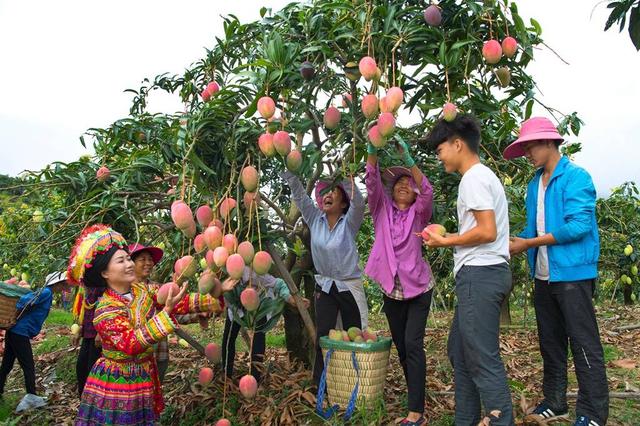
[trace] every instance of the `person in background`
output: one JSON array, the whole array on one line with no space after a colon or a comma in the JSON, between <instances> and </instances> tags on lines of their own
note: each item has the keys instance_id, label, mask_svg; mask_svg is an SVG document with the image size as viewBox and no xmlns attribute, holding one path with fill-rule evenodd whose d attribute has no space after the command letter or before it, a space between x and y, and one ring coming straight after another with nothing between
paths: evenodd
<instances>
[{"instance_id":1,"label":"person in background","mask_svg":"<svg viewBox=\"0 0 640 426\"><path fill-rule=\"evenodd\" d=\"M276 278L269 274L259 275L254 272L251 268L245 266L241 280L237 286L244 288L250 283L259 293L264 292L267 297L274 299L278 298L283 300L291 306L296 307L295 301L286 284L282 279ZM227 303L227 312L222 342L222 357L223 367L227 377L232 377L234 365L236 339L240 330L241 326L238 322L234 321L233 308ZM250 374L254 376L259 383L262 373L262 363L264 359L265 347L265 332L261 331L254 332L253 341L251 347L251 370ZM265 324L268 318L265 318L255 326L258 329ZM309 299L303 298L303 302L308 309L309 304ZM243 308L239 308L235 311L241 315L245 313Z\"/></svg>"},{"instance_id":2,"label":"person in background","mask_svg":"<svg viewBox=\"0 0 640 426\"><path fill-rule=\"evenodd\" d=\"M5 349L0 370L0 397L3 393L8 375L12 369L15 361L17 359L23 371L26 390L27 394L19 403L16 411L21 411L46 405L45 399L37 395L36 386L35 366L30 339L39 334L51 308L54 293L63 291L67 286L67 277L66 272L55 272L48 275L45 281L45 286L40 290L26 294L18 300L16 306L18 318L14 326L7 330L5 337Z\"/></svg>"},{"instance_id":3,"label":"person in background","mask_svg":"<svg viewBox=\"0 0 640 426\"><path fill-rule=\"evenodd\" d=\"M147 286L150 291L155 294L159 289L161 284L151 279L155 266L159 263L164 254L161 248L150 246L145 246L138 243L128 245L129 252L131 259L134 263L134 269L136 276L138 282ZM169 347L168 338L164 338L157 343L155 355L159 373L160 381L163 382L169 365ZM175 315L176 319L179 324L188 324L198 322L206 324L210 315L207 313L189 313L191 314Z\"/></svg>"}]
</instances>

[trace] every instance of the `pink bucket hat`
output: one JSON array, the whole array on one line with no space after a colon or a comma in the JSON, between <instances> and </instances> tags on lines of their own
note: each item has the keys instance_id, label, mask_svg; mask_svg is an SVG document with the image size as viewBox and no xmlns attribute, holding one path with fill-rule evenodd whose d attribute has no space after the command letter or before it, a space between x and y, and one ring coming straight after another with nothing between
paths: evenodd
<instances>
[{"instance_id":1,"label":"pink bucket hat","mask_svg":"<svg viewBox=\"0 0 640 426\"><path fill-rule=\"evenodd\" d=\"M525 155L523 144L527 142L541 140L564 140L550 120L544 117L533 117L523 122L520 130L519 137L504 150L503 155L505 159L510 160Z\"/></svg>"},{"instance_id":2,"label":"pink bucket hat","mask_svg":"<svg viewBox=\"0 0 640 426\"><path fill-rule=\"evenodd\" d=\"M314 192L317 204L320 209L323 209L323 203L322 199L326 194L322 192L331 185L331 182L325 181L318 181L315 188ZM349 195L340 182L335 187L340 188L342 192L348 207L350 207L350 202Z\"/></svg>"},{"instance_id":3,"label":"pink bucket hat","mask_svg":"<svg viewBox=\"0 0 640 426\"><path fill-rule=\"evenodd\" d=\"M406 176L410 177L411 181L411 186L414 192L417 194L420 192L414 179L411 170L405 167L401 166L393 166L389 167L382 172L381 177L383 184L385 192L388 196L392 198L393 192L393 188L398 180L403 177Z\"/></svg>"},{"instance_id":4,"label":"pink bucket hat","mask_svg":"<svg viewBox=\"0 0 640 426\"><path fill-rule=\"evenodd\" d=\"M145 246L138 243L128 245L130 257L134 258L138 254L146 250L151 256L155 265L162 259L163 255L163 250L157 247L149 246Z\"/></svg>"}]
</instances>

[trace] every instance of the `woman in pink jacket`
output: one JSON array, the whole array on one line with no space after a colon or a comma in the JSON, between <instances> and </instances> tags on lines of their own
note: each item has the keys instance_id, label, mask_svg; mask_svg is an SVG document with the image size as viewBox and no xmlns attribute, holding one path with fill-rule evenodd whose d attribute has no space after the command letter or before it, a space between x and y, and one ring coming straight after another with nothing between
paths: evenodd
<instances>
[{"instance_id":1,"label":"woman in pink jacket","mask_svg":"<svg viewBox=\"0 0 640 426\"><path fill-rule=\"evenodd\" d=\"M404 373L408 389L408 414L401 424L411 426L425 425L424 410L426 374L426 359L424 349L424 339L426 322L430 307L434 282L430 267L422 255L422 239L419 235L432 216L433 187L416 165L404 143L399 143L398 150L403 157L404 167L390 167L381 176L377 162L377 149L369 143L366 170L366 183L369 207L373 220L375 235L374 244L365 269L365 274L378 283L383 293L384 303L383 307Z\"/></svg>"}]
</instances>

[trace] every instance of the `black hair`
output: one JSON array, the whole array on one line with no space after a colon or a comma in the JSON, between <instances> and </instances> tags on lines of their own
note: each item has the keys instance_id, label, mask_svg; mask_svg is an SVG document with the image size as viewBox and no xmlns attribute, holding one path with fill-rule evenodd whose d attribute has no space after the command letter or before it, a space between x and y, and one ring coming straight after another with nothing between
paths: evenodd
<instances>
[{"instance_id":1,"label":"black hair","mask_svg":"<svg viewBox=\"0 0 640 426\"><path fill-rule=\"evenodd\" d=\"M92 263L91 267L87 267L84 278L84 285L89 288L106 288L107 285L106 281L102 275L102 273L107 267L111 259L116 252L122 248L114 244L109 250L103 253L96 255Z\"/></svg>"},{"instance_id":2,"label":"black hair","mask_svg":"<svg viewBox=\"0 0 640 426\"><path fill-rule=\"evenodd\" d=\"M459 114L450 122L440 118L425 138L421 142L425 144L429 150L435 150L439 145L456 137L462 139L473 153L478 153L480 144L480 126L476 118L469 114Z\"/></svg>"}]
</instances>

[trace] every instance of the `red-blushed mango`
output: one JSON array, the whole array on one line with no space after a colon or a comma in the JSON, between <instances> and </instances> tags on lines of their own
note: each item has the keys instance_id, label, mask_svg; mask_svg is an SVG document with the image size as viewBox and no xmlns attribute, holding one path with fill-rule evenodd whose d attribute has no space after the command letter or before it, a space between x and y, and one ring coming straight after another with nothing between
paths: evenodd
<instances>
[{"instance_id":1,"label":"red-blushed mango","mask_svg":"<svg viewBox=\"0 0 640 426\"><path fill-rule=\"evenodd\" d=\"M482 50L483 57L487 63L492 64L498 63L500 61L502 54L502 48L499 42L493 39L484 43Z\"/></svg>"},{"instance_id":2,"label":"red-blushed mango","mask_svg":"<svg viewBox=\"0 0 640 426\"><path fill-rule=\"evenodd\" d=\"M248 374L242 377L239 382L239 386L240 392L245 398L250 399L254 398L257 392L258 386L257 381L254 376Z\"/></svg>"},{"instance_id":3,"label":"red-blushed mango","mask_svg":"<svg viewBox=\"0 0 640 426\"><path fill-rule=\"evenodd\" d=\"M518 44L515 38L509 36L509 37L504 38L501 45L502 49L502 51L507 58L511 58L512 57L516 54L517 50Z\"/></svg>"},{"instance_id":4,"label":"red-blushed mango","mask_svg":"<svg viewBox=\"0 0 640 426\"><path fill-rule=\"evenodd\" d=\"M222 240L222 246L227 249L228 253L231 254L235 253L237 249L238 244L238 240L234 234L225 234Z\"/></svg>"},{"instance_id":5,"label":"red-blushed mango","mask_svg":"<svg viewBox=\"0 0 640 426\"><path fill-rule=\"evenodd\" d=\"M205 90L207 91L210 97L213 97L220 89L220 87L218 83L214 81L211 81L207 86Z\"/></svg>"},{"instance_id":6,"label":"red-blushed mango","mask_svg":"<svg viewBox=\"0 0 640 426\"><path fill-rule=\"evenodd\" d=\"M443 225L437 224L430 224L423 229L421 233L423 240L427 241L429 238L429 232L443 236L446 234L446 229Z\"/></svg>"},{"instance_id":7,"label":"red-blushed mango","mask_svg":"<svg viewBox=\"0 0 640 426\"><path fill-rule=\"evenodd\" d=\"M347 331L349 338L353 341L355 340L356 336L360 336L362 335L362 331L357 327L350 327Z\"/></svg>"},{"instance_id":8,"label":"red-blushed mango","mask_svg":"<svg viewBox=\"0 0 640 426\"><path fill-rule=\"evenodd\" d=\"M208 250L205 256L205 260L208 267L213 271L218 271L219 269L214 260L214 250Z\"/></svg>"},{"instance_id":9,"label":"red-blushed mango","mask_svg":"<svg viewBox=\"0 0 640 426\"><path fill-rule=\"evenodd\" d=\"M211 270L207 269L200 275L198 282L198 290L200 294L206 295L211 293L215 284L215 274Z\"/></svg>"},{"instance_id":10,"label":"red-blushed mango","mask_svg":"<svg viewBox=\"0 0 640 426\"><path fill-rule=\"evenodd\" d=\"M308 61L305 61L301 64L300 69L300 73L303 78L303 79L308 81L312 79L315 75L315 69L312 63Z\"/></svg>"},{"instance_id":11,"label":"red-blushed mango","mask_svg":"<svg viewBox=\"0 0 640 426\"><path fill-rule=\"evenodd\" d=\"M286 163L287 169L293 172L297 171L301 166L302 164L302 155L299 151L295 149L288 153L286 159Z\"/></svg>"},{"instance_id":12,"label":"red-blushed mango","mask_svg":"<svg viewBox=\"0 0 640 426\"><path fill-rule=\"evenodd\" d=\"M380 132L379 129L378 125L374 125L369 129L368 133L368 137L373 146L377 148L381 148L385 146L387 142Z\"/></svg>"},{"instance_id":13,"label":"red-blushed mango","mask_svg":"<svg viewBox=\"0 0 640 426\"><path fill-rule=\"evenodd\" d=\"M449 102L444 105L443 110L443 116L444 120L450 122L454 120L457 114L457 109L454 103Z\"/></svg>"},{"instance_id":14,"label":"red-blushed mango","mask_svg":"<svg viewBox=\"0 0 640 426\"><path fill-rule=\"evenodd\" d=\"M496 77L498 82L501 87L507 87L510 83L511 76L510 71L508 67L504 66L499 68L495 70Z\"/></svg>"},{"instance_id":15,"label":"red-blushed mango","mask_svg":"<svg viewBox=\"0 0 640 426\"><path fill-rule=\"evenodd\" d=\"M379 100L379 108L380 112L393 112L393 109L391 103L388 98L385 96Z\"/></svg>"},{"instance_id":16,"label":"red-blushed mango","mask_svg":"<svg viewBox=\"0 0 640 426\"><path fill-rule=\"evenodd\" d=\"M256 190L258 186L259 175L257 169L253 166L246 166L242 169L240 178L243 186L246 191L252 192Z\"/></svg>"},{"instance_id":17,"label":"red-blushed mango","mask_svg":"<svg viewBox=\"0 0 640 426\"><path fill-rule=\"evenodd\" d=\"M188 238L194 238L197 232L195 221L192 220L192 221L187 228L181 229L181 232Z\"/></svg>"},{"instance_id":18,"label":"red-blushed mango","mask_svg":"<svg viewBox=\"0 0 640 426\"><path fill-rule=\"evenodd\" d=\"M222 221L218 219L214 219L210 224L210 226L216 226L220 229L222 230L224 227L224 225Z\"/></svg>"},{"instance_id":19,"label":"red-blushed mango","mask_svg":"<svg viewBox=\"0 0 640 426\"><path fill-rule=\"evenodd\" d=\"M276 154L275 148L273 142L273 135L269 133L264 133L259 137L258 141L258 145L261 152L267 157L272 157Z\"/></svg>"},{"instance_id":20,"label":"red-blushed mango","mask_svg":"<svg viewBox=\"0 0 640 426\"><path fill-rule=\"evenodd\" d=\"M110 171L108 167L104 166L102 166L97 170L96 174L96 178L99 182L103 182L109 179L110 175Z\"/></svg>"},{"instance_id":21,"label":"red-blushed mango","mask_svg":"<svg viewBox=\"0 0 640 426\"><path fill-rule=\"evenodd\" d=\"M198 378L200 385L205 386L209 385L212 381L214 376L213 370L209 367L205 367L200 370L199 374L199 378Z\"/></svg>"},{"instance_id":22,"label":"red-blushed mango","mask_svg":"<svg viewBox=\"0 0 640 426\"><path fill-rule=\"evenodd\" d=\"M272 259L269 253L265 251L258 251L255 255L252 264L253 270L259 275L263 275L267 273L271 267Z\"/></svg>"},{"instance_id":23,"label":"red-blushed mango","mask_svg":"<svg viewBox=\"0 0 640 426\"><path fill-rule=\"evenodd\" d=\"M210 224L213 219L213 211L211 207L207 205L201 205L196 211L196 218L199 224L204 228Z\"/></svg>"},{"instance_id":24,"label":"red-blushed mango","mask_svg":"<svg viewBox=\"0 0 640 426\"><path fill-rule=\"evenodd\" d=\"M377 341L377 335L368 328L364 330L363 331L362 336L366 342L373 342Z\"/></svg>"},{"instance_id":25,"label":"red-blushed mango","mask_svg":"<svg viewBox=\"0 0 640 426\"><path fill-rule=\"evenodd\" d=\"M377 122L377 126L380 133L384 138L386 138L392 135L395 129L395 119L392 113L388 112L380 114Z\"/></svg>"},{"instance_id":26,"label":"red-blushed mango","mask_svg":"<svg viewBox=\"0 0 640 426\"><path fill-rule=\"evenodd\" d=\"M174 267L174 271L177 275L179 283L186 279L193 277L197 271L197 262L192 256L188 255L180 258L175 262Z\"/></svg>"},{"instance_id":27,"label":"red-blushed mango","mask_svg":"<svg viewBox=\"0 0 640 426\"><path fill-rule=\"evenodd\" d=\"M225 266L227 259L229 256L227 249L221 246L216 248L215 248L213 252L213 256L214 264L219 267L221 267Z\"/></svg>"},{"instance_id":28,"label":"red-blushed mango","mask_svg":"<svg viewBox=\"0 0 640 426\"><path fill-rule=\"evenodd\" d=\"M435 5L431 5L425 9L424 14L424 19L427 24L431 26L435 26L436 27L440 25L442 21L441 13L439 7Z\"/></svg>"},{"instance_id":29,"label":"red-blushed mango","mask_svg":"<svg viewBox=\"0 0 640 426\"><path fill-rule=\"evenodd\" d=\"M180 288L177 284L173 282L169 282L162 285L156 294L156 299L159 304L163 305L165 304L170 291L173 298L180 292Z\"/></svg>"},{"instance_id":30,"label":"red-blushed mango","mask_svg":"<svg viewBox=\"0 0 640 426\"><path fill-rule=\"evenodd\" d=\"M196 253L200 253L204 252L207 248L207 245L204 239L204 234L200 234L195 236L193 244Z\"/></svg>"},{"instance_id":31,"label":"red-blushed mango","mask_svg":"<svg viewBox=\"0 0 640 426\"><path fill-rule=\"evenodd\" d=\"M226 268L227 272L232 279L241 279L245 265L244 259L238 254L236 253L229 256L226 261Z\"/></svg>"},{"instance_id":32,"label":"red-blushed mango","mask_svg":"<svg viewBox=\"0 0 640 426\"><path fill-rule=\"evenodd\" d=\"M223 236L222 231L218 226L213 225L206 228L203 233L204 240L209 249L213 250L221 245Z\"/></svg>"},{"instance_id":33,"label":"red-blushed mango","mask_svg":"<svg viewBox=\"0 0 640 426\"><path fill-rule=\"evenodd\" d=\"M215 426L232 426L231 422L227 419L225 418L221 418L223 419L219 419L215 424Z\"/></svg>"},{"instance_id":34,"label":"red-blushed mango","mask_svg":"<svg viewBox=\"0 0 640 426\"><path fill-rule=\"evenodd\" d=\"M203 101L206 102L208 102L211 96L209 92L208 92L206 88L204 89L203 89L200 95L201 96Z\"/></svg>"},{"instance_id":35,"label":"red-blushed mango","mask_svg":"<svg viewBox=\"0 0 640 426\"><path fill-rule=\"evenodd\" d=\"M364 96L361 103L361 108L364 116L368 119L372 119L378 114L379 108L379 104L378 106L379 101L375 94L369 94Z\"/></svg>"},{"instance_id":36,"label":"red-blushed mango","mask_svg":"<svg viewBox=\"0 0 640 426\"><path fill-rule=\"evenodd\" d=\"M366 81L372 80L376 76L377 68L376 60L368 56L364 56L359 62L358 67L360 74L364 77Z\"/></svg>"},{"instance_id":37,"label":"red-blushed mango","mask_svg":"<svg viewBox=\"0 0 640 426\"><path fill-rule=\"evenodd\" d=\"M267 96L264 96L259 99L257 104L257 108L260 114L263 118L268 119L274 115L275 111L275 103L273 99Z\"/></svg>"},{"instance_id":38,"label":"red-blushed mango","mask_svg":"<svg viewBox=\"0 0 640 426\"><path fill-rule=\"evenodd\" d=\"M178 229L186 229L190 227L192 223L195 224L193 218L193 214L189 206L183 201L177 201L172 203L171 210L171 216L173 221L175 225Z\"/></svg>"},{"instance_id":39,"label":"red-blushed mango","mask_svg":"<svg viewBox=\"0 0 640 426\"><path fill-rule=\"evenodd\" d=\"M207 344L205 348L205 355L208 360L213 363L216 364L221 360L222 353L220 345L216 343L212 342L212 343Z\"/></svg>"},{"instance_id":40,"label":"red-blushed mango","mask_svg":"<svg viewBox=\"0 0 640 426\"><path fill-rule=\"evenodd\" d=\"M243 290L240 295L241 304L247 311L251 312L256 310L260 304L260 300L258 292L252 287L248 287Z\"/></svg>"},{"instance_id":41,"label":"red-blushed mango","mask_svg":"<svg viewBox=\"0 0 640 426\"><path fill-rule=\"evenodd\" d=\"M289 134L285 131L280 130L275 133L273 137L273 143L276 151L282 156L286 156L291 150L291 139Z\"/></svg>"},{"instance_id":42,"label":"red-blushed mango","mask_svg":"<svg viewBox=\"0 0 640 426\"><path fill-rule=\"evenodd\" d=\"M393 112L397 111L403 103L404 92L398 87L394 86L389 89L386 94L387 101L392 111Z\"/></svg>"},{"instance_id":43,"label":"red-blushed mango","mask_svg":"<svg viewBox=\"0 0 640 426\"><path fill-rule=\"evenodd\" d=\"M219 209L220 216L226 219L230 215L231 211L235 208L237 204L235 199L231 197L226 197L221 203Z\"/></svg>"},{"instance_id":44,"label":"red-blushed mango","mask_svg":"<svg viewBox=\"0 0 640 426\"><path fill-rule=\"evenodd\" d=\"M335 106L331 106L325 111L323 120L324 122L324 126L328 129L334 129L338 127L341 119L341 113Z\"/></svg>"},{"instance_id":45,"label":"red-blushed mango","mask_svg":"<svg viewBox=\"0 0 640 426\"><path fill-rule=\"evenodd\" d=\"M244 193L243 200L244 205L248 212L250 208L253 213L257 207L259 200L259 193L257 192L248 192L248 191Z\"/></svg>"},{"instance_id":46,"label":"red-blushed mango","mask_svg":"<svg viewBox=\"0 0 640 426\"><path fill-rule=\"evenodd\" d=\"M255 255L255 250L252 243L248 241L244 241L239 244L237 248L237 252L243 259L246 265L250 265Z\"/></svg>"}]
</instances>

